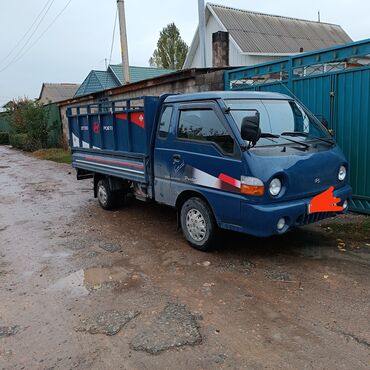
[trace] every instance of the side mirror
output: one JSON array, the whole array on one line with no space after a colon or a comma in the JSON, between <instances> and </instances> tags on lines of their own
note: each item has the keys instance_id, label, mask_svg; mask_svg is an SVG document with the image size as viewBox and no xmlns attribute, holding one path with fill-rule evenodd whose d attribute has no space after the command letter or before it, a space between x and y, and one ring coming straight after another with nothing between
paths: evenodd
<instances>
[{"instance_id":1,"label":"side mirror","mask_svg":"<svg viewBox=\"0 0 370 370\"><path fill-rule=\"evenodd\" d=\"M241 128L241 135L242 139L250 142L254 145L259 140L261 136L260 121L260 116L258 112L256 112L255 115L251 116L247 116L243 118Z\"/></svg>"}]
</instances>

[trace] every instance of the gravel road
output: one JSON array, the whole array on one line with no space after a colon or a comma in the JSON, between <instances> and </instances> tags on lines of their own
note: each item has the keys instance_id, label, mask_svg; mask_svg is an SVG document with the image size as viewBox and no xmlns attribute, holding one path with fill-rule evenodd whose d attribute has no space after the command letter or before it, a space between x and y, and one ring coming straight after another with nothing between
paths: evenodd
<instances>
[{"instance_id":1,"label":"gravel road","mask_svg":"<svg viewBox=\"0 0 370 370\"><path fill-rule=\"evenodd\" d=\"M77 182L70 166L37 159L3 145L0 149L0 369L293 369L370 369L370 240L369 219L363 216L349 215L297 230L280 237L261 239L230 233L223 233L222 248L211 254L200 253L190 248L176 229L175 213L171 208L132 201L120 210L112 212L102 211L93 197L91 180Z\"/></svg>"}]
</instances>

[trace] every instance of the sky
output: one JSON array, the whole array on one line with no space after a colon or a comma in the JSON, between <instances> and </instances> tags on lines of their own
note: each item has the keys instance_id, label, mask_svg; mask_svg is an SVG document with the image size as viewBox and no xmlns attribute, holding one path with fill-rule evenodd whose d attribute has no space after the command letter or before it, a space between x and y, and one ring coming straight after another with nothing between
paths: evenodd
<instances>
[{"instance_id":1,"label":"sky","mask_svg":"<svg viewBox=\"0 0 370 370\"><path fill-rule=\"evenodd\" d=\"M38 97L43 82L60 82L81 83L92 69L105 70L105 59L109 60L116 12L116 0L28 0L10 1L0 0L0 106L13 98L26 96L32 98ZM130 64L137 66L148 66L148 61L156 46L160 30L171 22L175 22L184 40L190 45L198 22L197 0L125 0ZM354 41L370 38L369 16L370 12L370 1L366 0L313 0L301 2L294 0L213 0L214 3L260 12L313 20L317 20L317 12L320 11L322 22L340 24ZM52 5L37 30L24 36L46 4ZM120 63L120 51L119 34L117 25L111 63ZM68 3L68 8L53 22L55 18Z\"/></svg>"}]
</instances>

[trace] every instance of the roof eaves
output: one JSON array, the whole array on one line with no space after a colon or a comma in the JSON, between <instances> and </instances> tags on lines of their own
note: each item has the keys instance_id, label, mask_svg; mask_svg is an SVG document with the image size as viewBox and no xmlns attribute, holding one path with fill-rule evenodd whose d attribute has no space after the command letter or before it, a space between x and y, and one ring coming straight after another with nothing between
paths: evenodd
<instances>
[{"instance_id":1,"label":"roof eaves","mask_svg":"<svg viewBox=\"0 0 370 370\"><path fill-rule=\"evenodd\" d=\"M241 12L254 14L264 16L274 17L286 19L291 20L302 21L307 22L324 24L333 26L342 27L338 24L331 23L325 22L320 22L312 20L305 19L292 17L285 16L273 14L264 13L255 11L245 10L232 7L213 3L207 3L207 6L214 7L222 8Z\"/></svg>"},{"instance_id":2,"label":"roof eaves","mask_svg":"<svg viewBox=\"0 0 370 370\"><path fill-rule=\"evenodd\" d=\"M240 53L243 52L243 51L239 45L232 36L229 32L225 26L219 18L215 12L212 8L213 7L211 6L216 4L207 3L206 7L208 8L210 12L214 17L219 24L223 29L224 32L228 32L230 40L231 40Z\"/></svg>"},{"instance_id":3,"label":"roof eaves","mask_svg":"<svg viewBox=\"0 0 370 370\"><path fill-rule=\"evenodd\" d=\"M241 52L242 55L257 56L288 56L297 55L301 53L281 53L263 52Z\"/></svg>"},{"instance_id":4,"label":"roof eaves","mask_svg":"<svg viewBox=\"0 0 370 370\"><path fill-rule=\"evenodd\" d=\"M108 70L110 70L111 71L113 75L116 80L116 82L120 85L122 85L123 84L121 80L119 78L117 74L115 73L114 68L113 69L111 64L109 65L108 66Z\"/></svg>"}]
</instances>

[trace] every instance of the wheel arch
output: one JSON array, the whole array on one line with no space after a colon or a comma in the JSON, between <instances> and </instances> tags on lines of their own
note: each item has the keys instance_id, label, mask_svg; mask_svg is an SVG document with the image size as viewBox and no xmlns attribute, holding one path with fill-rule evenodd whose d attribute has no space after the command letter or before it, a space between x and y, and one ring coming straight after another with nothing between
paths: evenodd
<instances>
[{"instance_id":1,"label":"wheel arch","mask_svg":"<svg viewBox=\"0 0 370 370\"><path fill-rule=\"evenodd\" d=\"M212 206L206 197L200 192L199 192L192 190L184 190L177 196L175 204L175 207L177 211L177 228L180 229L181 227L181 223L180 219L181 213L181 208L184 203L189 199L194 197L202 199L208 206L210 209L217 224L218 224L218 221L216 215Z\"/></svg>"},{"instance_id":2,"label":"wheel arch","mask_svg":"<svg viewBox=\"0 0 370 370\"><path fill-rule=\"evenodd\" d=\"M97 198L97 186L100 180L106 177L105 175L98 173L94 173L94 198Z\"/></svg>"}]
</instances>

